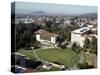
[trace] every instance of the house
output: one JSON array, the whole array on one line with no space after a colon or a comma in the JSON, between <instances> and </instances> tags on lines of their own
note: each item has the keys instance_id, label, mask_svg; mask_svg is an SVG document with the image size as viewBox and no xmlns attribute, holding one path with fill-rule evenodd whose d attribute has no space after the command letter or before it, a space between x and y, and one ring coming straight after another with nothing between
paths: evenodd
<instances>
[{"instance_id":1,"label":"house","mask_svg":"<svg viewBox=\"0 0 100 75\"><path fill-rule=\"evenodd\" d=\"M80 28L71 32L71 41L72 43L76 42L79 46L83 47L84 46L84 42L85 38L86 38L90 39L91 42L91 39L93 36L97 37L97 35L90 32L90 28L88 27L82 27L84 28Z\"/></svg>"},{"instance_id":2,"label":"house","mask_svg":"<svg viewBox=\"0 0 100 75\"><path fill-rule=\"evenodd\" d=\"M54 33L52 33L48 31L42 29L40 30L39 30L35 32L36 36L36 40L42 43L43 44L56 44L57 42L57 38L60 36Z\"/></svg>"}]
</instances>

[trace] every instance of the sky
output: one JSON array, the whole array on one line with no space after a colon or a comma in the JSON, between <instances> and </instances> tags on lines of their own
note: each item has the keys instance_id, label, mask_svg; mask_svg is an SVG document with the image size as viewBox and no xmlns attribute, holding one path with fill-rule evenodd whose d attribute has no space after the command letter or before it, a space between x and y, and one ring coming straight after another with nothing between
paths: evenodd
<instances>
[{"instance_id":1,"label":"sky","mask_svg":"<svg viewBox=\"0 0 100 75\"><path fill-rule=\"evenodd\" d=\"M87 6L73 5L69 5L57 4L53 4L39 3L35 3L31 2L33 3L29 2L15 2L15 5L16 13L30 13L38 11L42 11L48 13L56 13L69 14L79 14L92 13L97 12L97 7L91 6Z\"/></svg>"}]
</instances>

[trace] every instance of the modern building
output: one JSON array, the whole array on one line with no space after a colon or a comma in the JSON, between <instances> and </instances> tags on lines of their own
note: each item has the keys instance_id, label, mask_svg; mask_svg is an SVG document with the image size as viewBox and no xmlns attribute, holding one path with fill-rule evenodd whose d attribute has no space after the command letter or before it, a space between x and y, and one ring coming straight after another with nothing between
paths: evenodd
<instances>
[{"instance_id":1,"label":"modern building","mask_svg":"<svg viewBox=\"0 0 100 75\"><path fill-rule=\"evenodd\" d=\"M88 27L84 27L79 29L78 29L71 32L71 41L72 43L76 42L79 46L83 47L84 46L84 42L85 38L86 38L90 39L91 42L91 39L93 36L97 37L96 34L94 34L90 32L90 28Z\"/></svg>"}]
</instances>

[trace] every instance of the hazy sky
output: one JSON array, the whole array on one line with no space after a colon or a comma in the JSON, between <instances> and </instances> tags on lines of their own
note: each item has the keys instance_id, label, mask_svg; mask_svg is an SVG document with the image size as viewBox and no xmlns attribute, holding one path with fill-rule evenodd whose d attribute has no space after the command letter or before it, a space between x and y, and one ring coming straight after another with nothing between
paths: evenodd
<instances>
[{"instance_id":1,"label":"hazy sky","mask_svg":"<svg viewBox=\"0 0 100 75\"><path fill-rule=\"evenodd\" d=\"M78 6L74 5L68 5L54 4L50 4L38 3L24 2L16 2L16 13L29 13L37 11L42 11L50 13L58 13L71 14L79 14L90 13L97 12L97 7L91 6L82 6L76 5Z\"/></svg>"}]
</instances>

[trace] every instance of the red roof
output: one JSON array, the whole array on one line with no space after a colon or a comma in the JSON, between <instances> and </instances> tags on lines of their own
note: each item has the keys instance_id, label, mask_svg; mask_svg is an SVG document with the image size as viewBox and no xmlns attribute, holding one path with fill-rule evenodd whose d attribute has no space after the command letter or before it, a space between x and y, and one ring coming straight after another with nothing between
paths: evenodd
<instances>
[{"instance_id":1,"label":"red roof","mask_svg":"<svg viewBox=\"0 0 100 75\"><path fill-rule=\"evenodd\" d=\"M47 40L51 40L51 36L52 37L60 36L54 33L52 33L48 31L42 29L40 30L39 30L34 33L39 34L40 34L40 38L43 39Z\"/></svg>"}]
</instances>

